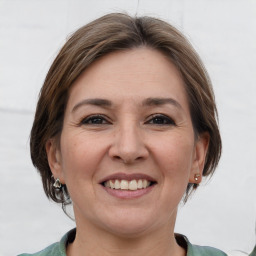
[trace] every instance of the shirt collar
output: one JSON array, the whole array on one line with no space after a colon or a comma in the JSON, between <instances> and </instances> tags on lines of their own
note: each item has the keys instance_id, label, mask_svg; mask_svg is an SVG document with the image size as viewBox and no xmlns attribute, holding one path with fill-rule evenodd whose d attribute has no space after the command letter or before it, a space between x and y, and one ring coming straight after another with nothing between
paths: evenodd
<instances>
[{"instance_id":1,"label":"shirt collar","mask_svg":"<svg viewBox=\"0 0 256 256\"><path fill-rule=\"evenodd\" d=\"M75 228L71 230L63 236L60 242L60 246L59 251L60 249L61 256L66 256L66 248L68 244L68 243L72 243L75 239L76 233L76 228ZM175 234L175 238L179 246L180 246L186 250L187 252L186 256L193 256L193 247L186 236L179 234Z\"/></svg>"}]
</instances>

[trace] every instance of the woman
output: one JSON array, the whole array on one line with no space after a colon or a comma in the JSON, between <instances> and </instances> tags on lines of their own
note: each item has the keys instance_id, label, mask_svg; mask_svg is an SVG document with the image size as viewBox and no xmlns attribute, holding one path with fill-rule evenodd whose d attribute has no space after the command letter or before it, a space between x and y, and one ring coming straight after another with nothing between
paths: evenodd
<instances>
[{"instance_id":1,"label":"woman","mask_svg":"<svg viewBox=\"0 0 256 256\"><path fill-rule=\"evenodd\" d=\"M108 14L81 28L70 37L52 64L42 88L31 133L31 155L33 163L40 172L46 195L56 202L62 203L63 208L72 201L76 223L76 228L65 235L59 243L55 243L36 255L178 255L227 255L214 248L191 245L186 237L173 233L178 205L182 198L185 202L192 191L196 189L204 176L212 175L221 155L221 140L216 120L217 112L210 80L198 56L183 35L170 25L160 20L148 17L133 18L125 14Z\"/></svg>"}]
</instances>

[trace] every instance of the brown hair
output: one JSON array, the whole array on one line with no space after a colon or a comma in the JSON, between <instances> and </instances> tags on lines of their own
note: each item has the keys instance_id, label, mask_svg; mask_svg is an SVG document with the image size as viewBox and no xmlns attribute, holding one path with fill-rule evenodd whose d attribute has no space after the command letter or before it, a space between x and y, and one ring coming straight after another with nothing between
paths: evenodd
<instances>
[{"instance_id":1,"label":"brown hair","mask_svg":"<svg viewBox=\"0 0 256 256\"><path fill-rule=\"evenodd\" d=\"M65 109L67 104L69 91L74 82L89 65L97 59L111 52L143 46L149 47L160 51L168 57L180 72L183 78L188 98L195 135L198 135L204 132L208 132L210 137L208 151L203 172L204 176L212 175L218 163L221 153L221 140L217 122L217 112L211 83L207 73L198 55L188 41L179 31L169 24L161 20L150 17L131 17L125 14L113 13L104 16L78 29L67 41L57 56L49 70L40 93L31 134L30 146L32 162L39 171L41 175L44 189L46 195L56 202L60 202L64 206L70 202L69 194L64 184L62 190L56 190L52 187L53 181L52 174L48 162L45 146L47 141L51 138L57 137L61 134ZM198 186L195 184L188 184L184 200L186 201L190 192Z\"/></svg>"}]
</instances>

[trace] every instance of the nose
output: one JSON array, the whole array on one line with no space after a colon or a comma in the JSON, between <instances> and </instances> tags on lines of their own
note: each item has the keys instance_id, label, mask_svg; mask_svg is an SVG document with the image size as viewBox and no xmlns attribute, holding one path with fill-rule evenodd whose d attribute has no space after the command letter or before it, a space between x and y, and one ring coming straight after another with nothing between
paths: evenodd
<instances>
[{"instance_id":1,"label":"nose","mask_svg":"<svg viewBox=\"0 0 256 256\"><path fill-rule=\"evenodd\" d=\"M109 155L112 159L119 160L126 164L132 164L147 158L149 154L148 150L145 143L143 136L143 132L136 124L132 125L131 126L131 121L128 125L128 123L124 124L116 129L114 133L114 139L111 146L109 150Z\"/></svg>"}]
</instances>

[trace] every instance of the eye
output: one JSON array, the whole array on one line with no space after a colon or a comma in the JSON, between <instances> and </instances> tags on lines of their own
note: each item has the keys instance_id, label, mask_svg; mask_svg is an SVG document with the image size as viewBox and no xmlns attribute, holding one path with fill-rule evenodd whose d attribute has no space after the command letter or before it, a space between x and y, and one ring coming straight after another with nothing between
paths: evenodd
<instances>
[{"instance_id":1,"label":"eye","mask_svg":"<svg viewBox=\"0 0 256 256\"><path fill-rule=\"evenodd\" d=\"M82 119L80 123L82 125L97 125L108 124L110 123L104 116L100 115L93 115Z\"/></svg>"},{"instance_id":2,"label":"eye","mask_svg":"<svg viewBox=\"0 0 256 256\"><path fill-rule=\"evenodd\" d=\"M149 120L145 123L147 124L160 125L175 125L175 123L173 119L165 115L161 114L156 114L152 116L151 116Z\"/></svg>"}]
</instances>

